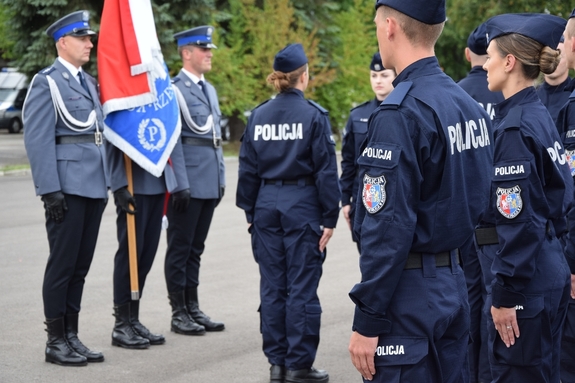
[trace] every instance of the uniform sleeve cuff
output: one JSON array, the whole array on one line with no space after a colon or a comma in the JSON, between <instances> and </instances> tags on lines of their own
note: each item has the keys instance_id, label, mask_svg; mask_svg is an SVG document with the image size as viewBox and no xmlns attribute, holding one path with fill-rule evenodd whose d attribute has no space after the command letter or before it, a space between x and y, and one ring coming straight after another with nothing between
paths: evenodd
<instances>
[{"instance_id":1,"label":"uniform sleeve cuff","mask_svg":"<svg viewBox=\"0 0 575 383\"><path fill-rule=\"evenodd\" d=\"M507 308L511 308L517 305L521 305L525 303L525 297L523 294L507 289L503 286L498 283L494 283L492 286L492 305L497 308L503 307Z\"/></svg>"},{"instance_id":2,"label":"uniform sleeve cuff","mask_svg":"<svg viewBox=\"0 0 575 383\"><path fill-rule=\"evenodd\" d=\"M368 337L375 337L384 334L389 333L391 328L391 323L389 320L382 318L375 318L364 313L356 306L355 311L353 325L352 330L357 332L362 335Z\"/></svg>"},{"instance_id":3,"label":"uniform sleeve cuff","mask_svg":"<svg viewBox=\"0 0 575 383\"><path fill-rule=\"evenodd\" d=\"M246 219L248 223L253 223L253 215L250 213L246 212L245 215L246 215Z\"/></svg>"},{"instance_id":4,"label":"uniform sleeve cuff","mask_svg":"<svg viewBox=\"0 0 575 383\"><path fill-rule=\"evenodd\" d=\"M351 197L350 195L342 194L341 202L342 206L350 205L351 203Z\"/></svg>"}]
</instances>

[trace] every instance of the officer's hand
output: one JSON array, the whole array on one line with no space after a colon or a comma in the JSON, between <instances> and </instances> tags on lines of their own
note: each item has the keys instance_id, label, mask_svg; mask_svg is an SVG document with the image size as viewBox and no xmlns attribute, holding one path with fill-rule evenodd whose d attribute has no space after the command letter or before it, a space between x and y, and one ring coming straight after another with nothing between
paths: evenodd
<instances>
[{"instance_id":1,"label":"officer's hand","mask_svg":"<svg viewBox=\"0 0 575 383\"><path fill-rule=\"evenodd\" d=\"M374 374L376 373L374 356L378 342L378 337L366 337L354 331L351 337L348 349L350 353L351 360L353 364L363 377L365 380L372 380Z\"/></svg>"},{"instance_id":2,"label":"officer's hand","mask_svg":"<svg viewBox=\"0 0 575 383\"><path fill-rule=\"evenodd\" d=\"M220 196L217 201L216 203L216 207L218 206L222 199L225 193L225 186L221 186L220 189Z\"/></svg>"},{"instance_id":3,"label":"officer's hand","mask_svg":"<svg viewBox=\"0 0 575 383\"><path fill-rule=\"evenodd\" d=\"M502 340L508 348L515 344L515 338L519 338L520 334L519 327L517 322L516 313L516 307L508 308L502 307L496 308L492 305L491 310L492 317L495 327L499 334Z\"/></svg>"},{"instance_id":4,"label":"officer's hand","mask_svg":"<svg viewBox=\"0 0 575 383\"><path fill-rule=\"evenodd\" d=\"M49 217L53 219L57 223L63 222L64 216L64 211L68 210L64 195L61 191L44 194L41 198L44 203L44 207Z\"/></svg>"},{"instance_id":5,"label":"officer's hand","mask_svg":"<svg viewBox=\"0 0 575 383\"><path fill-rule=\"evenodd\" d=\"M351 221L350 215L349 214L351 209L351 205L344 205L341 210L342 210L344 217L347 223L350 230L352 230Z\"/></svg>"},{"instance_id":6,"label":"officer's hand","mask_svg":"<svg viewBox=\"0 0 575 383\"><path fill-rule=\"evenodd\" d=\"M189 189L185 189L172 194L172 205L174 210L179 213L182 213L186 211L189 205L191 196L190 191Z\"/></svg>"},{"instance_id":7,"label":"officer's hand","mask_svg":"<svg viewBox=\"0 0 575 383\"><path fill-rule=\"evenodd\" d=\"M329 241L333 234L333 228L324 228L323 230L323 234L319 242L319 247L320 253L324 251Z\"/></svg>"},{"instance_id":8,"label":"officer's hand","mask_svg":"<svg viewBox=\"0 0 575 383\"><path fill-rule=\"evenodd\" d=\"M123 211L130 214L134 214L137 212L136 207L136 202L134 198L127 189L128 188L124 187L119 189L114 192L114 199L116 206L120 207ZM130 207L130 203L133 207L133 211Z\"/></svg>"}]
</instances>

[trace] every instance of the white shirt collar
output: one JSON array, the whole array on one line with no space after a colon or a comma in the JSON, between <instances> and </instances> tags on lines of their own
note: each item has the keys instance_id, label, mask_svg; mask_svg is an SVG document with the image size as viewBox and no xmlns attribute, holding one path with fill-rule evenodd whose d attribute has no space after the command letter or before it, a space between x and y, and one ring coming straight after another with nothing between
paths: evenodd
<instances>
[{"instance_id":1,"label":"white shirt collar","mask_svg":"<svg viewBox=\"0 0 575 383\"><path fill-rule=\"evenodd\" d=\"M204 82L205 84L205 79L203 75L203 73L200 78L183 68L182 67L182 72L185 74L197 85L200 80Z\"/></svg>"},{"instance_id":2,"label":"white shirt collar","mask_svg":"<svg viewBox=\"0 0 575 383\"><path fill-rule=\"evenodd\" d=\"M80 68L76 68L75 66L64 59L58 56L58 58L57 58L62 65L67 69L76 80L77 81L79 82L78 73L79 72L81 71L81 66Z\"/></svg>"}]
</instances>

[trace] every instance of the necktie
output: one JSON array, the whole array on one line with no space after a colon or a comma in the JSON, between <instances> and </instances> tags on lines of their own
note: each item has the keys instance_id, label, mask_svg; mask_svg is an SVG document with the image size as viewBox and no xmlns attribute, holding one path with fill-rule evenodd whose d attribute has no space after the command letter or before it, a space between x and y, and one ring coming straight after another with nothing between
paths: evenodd
<instances>
[{"instance_id":1,"label":"necktie","mask_svg":"<svg viewBox=\"0 0 575 383\"><path fill-rule=\"evenodd\" d=\"M79 79L81 86L85 89L88 94L90 94L90 93L83 75L81 71L79 71L78 74Z\"/></svg>"},{"instance_id":2,"label":"necktie","mask_svg":"<svg viewBox=\"0 0 575 383\"><path fill-rule=\"evenodd\" d=\"M201 87L202 91L204 94L209 105L210 103L210 102L207 91L207 87L201 79L199 82L198 80L198 85Z\"/></svg>"}]
</instances>

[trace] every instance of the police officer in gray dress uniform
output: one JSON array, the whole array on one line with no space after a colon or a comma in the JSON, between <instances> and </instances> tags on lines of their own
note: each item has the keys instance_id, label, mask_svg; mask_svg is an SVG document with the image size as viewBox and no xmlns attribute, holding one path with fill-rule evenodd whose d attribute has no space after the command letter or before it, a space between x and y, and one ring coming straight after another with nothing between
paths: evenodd
<instances>
[{"instance_id":1,"label":"police officer in gray dress uniform","mask_svg":"<svg viewBox=\"0 0 575 383\"><path fill-rule=\"evenodd\" d=\"M64 17L50 26L45 32L55 40L58 56L53 65L36 74L30 85L23 109L25 147L30 161L35 190L44 203L47 233L50 251L43 282L43 297L48 337L45 355L46 362L70 366L83 366L90 362L101 362L105 359L102 353L89 350L78 338L78 320L84 283L92 261L102 215L107 202L107 190L108 184L104 147L102 143L102 112L95 80L83 72L81 66L89 61L90 51L92 47L91 36L95 35L88 23L89 16L87 11L78 11Z\"/></svg>"},{"instance_id":2,"label":"police officer in gray dress uniform","mask_svg":"<svg viewBox=\"0 0 575 383\"><path fill-rule=\"evenodd\" d=\"M165 261L165 275L172 312L171 328L173 332L189 335L201 335L208 331L220 331L224 329L224 323L214 321L200 310L198 298L199 273L201 257L215 208L223 196L225 188L225 177L220 125L221 113L215 88L205 80L204 74L211 69L212 49L217 48L212 42L213 26L201 26L175 34L183 66L180 72L173 80L174 90L181 110L182 128L181 139L191 196L188 209L179 212L169 204L167 214L169 225L167 231L167 249Z\"/></svg>"}]
</instances>

